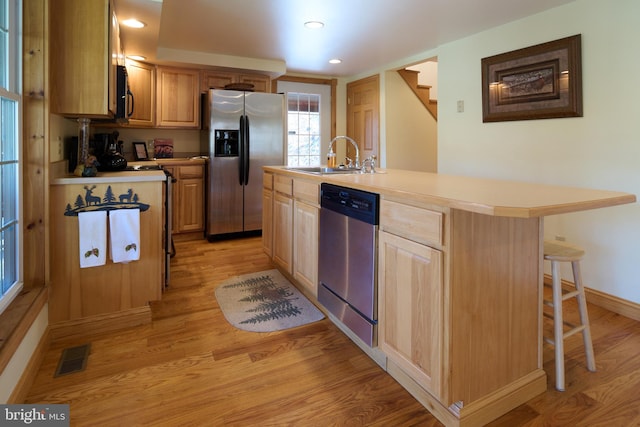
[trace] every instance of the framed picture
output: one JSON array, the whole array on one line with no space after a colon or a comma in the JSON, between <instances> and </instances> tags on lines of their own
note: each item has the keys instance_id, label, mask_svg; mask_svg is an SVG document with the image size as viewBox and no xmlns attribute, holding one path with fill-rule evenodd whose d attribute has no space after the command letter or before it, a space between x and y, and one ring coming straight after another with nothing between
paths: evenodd
<instances>
[{"instance_id":1,"label":"framed picture","mask_svg":"<svg viewBox=\"0 0 640 427\"><path fill-rule=\"evenodd\" d=\"M135 160L139 161L140 160L149 160L146 144L145 142L133 142L133 149L135 157Z\"/></svg>"},{"instance_id":2,"label":"framed picture","mask_svg":"<svg viewBox=\"0 0 640 427\"><path fill-rule=\"evenodd\" d=\"M570 117L582 117L581 38L581 34L501 54L481 59L482 71L483 122L490 122Z\"/></svg>"}]
</instances>

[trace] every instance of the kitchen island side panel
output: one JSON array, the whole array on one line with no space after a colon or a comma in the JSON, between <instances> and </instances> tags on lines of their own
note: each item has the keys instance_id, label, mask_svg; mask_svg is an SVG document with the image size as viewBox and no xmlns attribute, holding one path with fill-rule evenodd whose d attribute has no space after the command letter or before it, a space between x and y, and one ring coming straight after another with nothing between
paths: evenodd
<instances>
[{"instance_id":1,"label":"kitchen island side panel","mask_svg":"<svg viewBox=\"0 0 640 427\"><path fill-rule=\"evenodd\" d=\"M499 217L451 209L451 226L449 306L450 340L450 366L448 370L451 374L450 404L461 401L466 405L502 388L529 374L542 369L541 355L542 267L543 218L515 218Z\"/></svg>"},{"instance_id":2,"label":"kitchen island side panel","mask_svg":"<svg viewBox=\"0 0 640 427\"><path fill-rule=\"evenodd\" d=\"M149 182L128 182L51 185L51 271L49 309L49 322L53 323L118 312L148 305L150 301L160 300L162 291L163 253L162 246L163 216L162 181ZM83 200L88 189L95 186L91 192L104 203L107 188L117 204L123 194L125 204L130 200L126 197L131 193L132 201L138 201L145 210L140 212L140 260L124 263L113 263L107 254L106 265L80 269L78 215L64 215L67 211L87 202Z\"/></svg>"}]
</instances>

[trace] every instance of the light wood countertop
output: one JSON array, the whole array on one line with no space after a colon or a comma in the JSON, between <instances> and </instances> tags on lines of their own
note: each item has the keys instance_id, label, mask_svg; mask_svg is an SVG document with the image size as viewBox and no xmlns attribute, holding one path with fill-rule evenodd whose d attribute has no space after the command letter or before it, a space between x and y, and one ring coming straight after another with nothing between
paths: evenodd
<instances>
[{"instance_id":1,"label":"light wood countertop","mask_svg":"<svg viewBox=\"0 0 640 427\"><path fill-rule=\"evenodd\" d=\"M265 166L265 171L336 184L378 193L387 198L429 204L433 204L487 215L508 217L527 218L575 212L636 202L636 196L630 193L502 180L387 169L380 169L376 174L337 174L319 175L295 171L282 166Z\"/></svg>"}]
</instances>

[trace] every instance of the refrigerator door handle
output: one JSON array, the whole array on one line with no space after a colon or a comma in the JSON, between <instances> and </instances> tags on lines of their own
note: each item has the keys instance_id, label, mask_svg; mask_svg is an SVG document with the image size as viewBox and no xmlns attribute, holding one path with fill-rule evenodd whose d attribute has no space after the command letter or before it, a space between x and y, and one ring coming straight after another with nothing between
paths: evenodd
<instances>
[{"instance_id":1,"label":"refrigerator door handle","mask_svg":"<svg viewBox=\"0 0 640 427\"><path fill-rule=\"evenodd\" d=\"M244 159L244 185L248 185L249 183L250 154L250 126L249 117L245 115L245 134L244 145L245 143L243 161Z\"/></svg>"},{"instance_id":2,"label":"refrigerator door handle","mask_svg":"<svg viewBox=\"0 0 640 427\"><path fill-rule=\"evenodd\" d=\"M244 169L245 165L244 157L245 157L244 143L245 139L245 116L241 114L239 121L239 131L240 135L239 148L239 184L244 186L245 173Z\"/></svg>"}]
</instances>

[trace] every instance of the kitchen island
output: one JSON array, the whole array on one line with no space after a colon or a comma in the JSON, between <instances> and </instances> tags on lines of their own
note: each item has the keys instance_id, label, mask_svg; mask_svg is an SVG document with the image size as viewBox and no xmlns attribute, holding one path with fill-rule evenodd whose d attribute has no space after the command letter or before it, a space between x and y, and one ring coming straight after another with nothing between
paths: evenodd
<instances>
[{"instance_id":1,"label":"kitchen island","mask_svg":"<svg viewBox=\"0 0 640 427\"><path fill-rule=\"evenodd\" d=\"M319 183L326 182L380 194L380 220L378 236L378 348L385 357L383 367L441 421L448 426L481 426L546 390L546 375L542 367L542 257L544 216L606 207L636 202L635 194L395 170L382 170L374 174L349 174L319 175L299 172L283 167L264 167L263 245L278 267L291 278L313 299L317 279L317 250L306 238L328 230L318 230Z\"/></svg>"},{"instance_id":2,"label":"kitchen island","mask_svg":"<svg viewBox=\"0 0 640 427\"><path fill-rule=\"evenodd\" d=\"M139 171L100 172L94 177L81 177L62 175L52 178L50 187L51 193L50 213L51 221L49 320L53 337L81 334L85 331L110 330L151 322L149 301L160 300L164 283L164 257L163 240L164 212L164 184L166 177L162 170ZM123 263L114 263L108 255L104 265L87 268L80 268L78 213L84 211L127 209L136 208L140 210L140 231L139 260Z\"/></svg>"}]
</instances>

